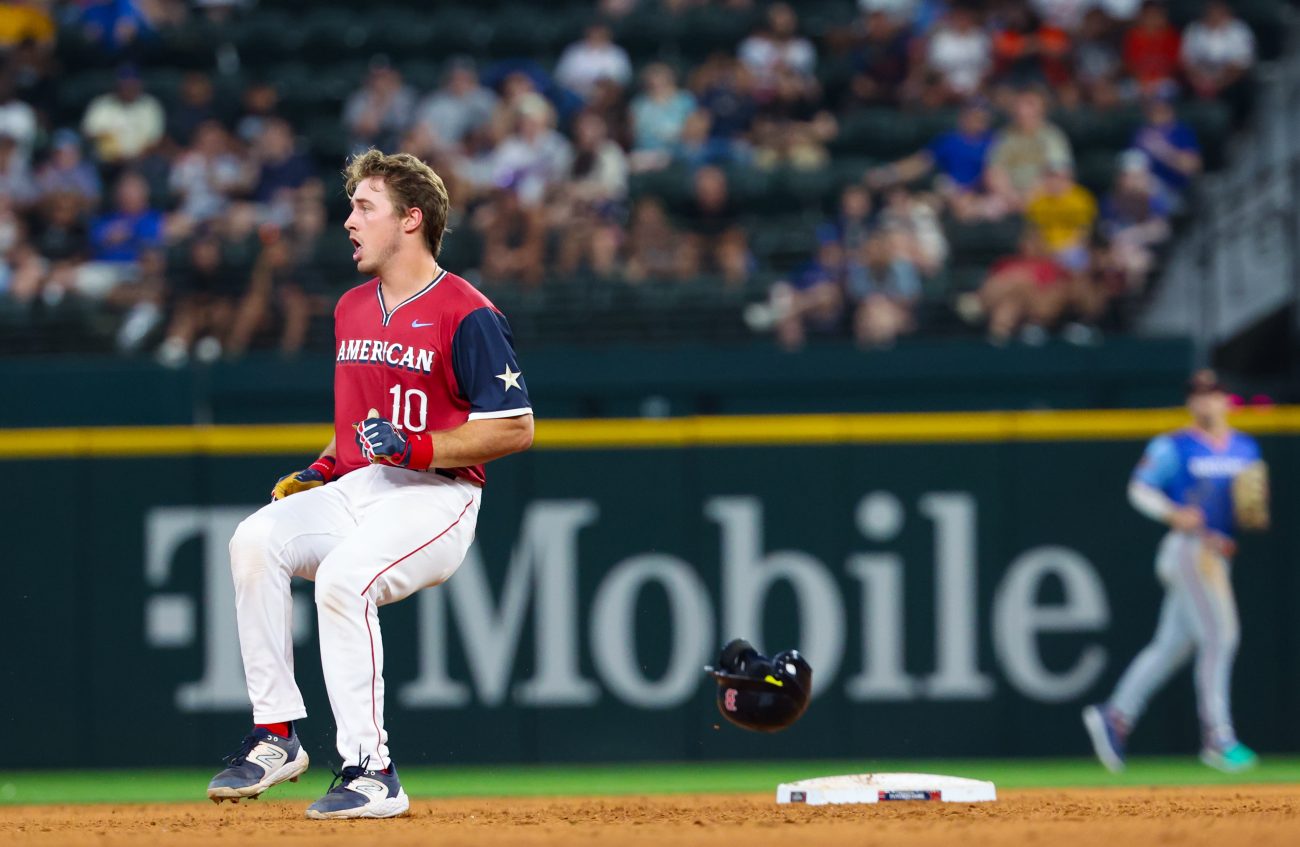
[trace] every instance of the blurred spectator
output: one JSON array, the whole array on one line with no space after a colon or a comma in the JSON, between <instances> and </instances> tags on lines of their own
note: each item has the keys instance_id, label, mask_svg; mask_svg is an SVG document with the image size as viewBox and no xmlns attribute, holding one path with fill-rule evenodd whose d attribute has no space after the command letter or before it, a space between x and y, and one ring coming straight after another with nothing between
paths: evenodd
<instances>
[{"instance_id":1,"label":"blurred spectator","mask_svg":"<svg viewBox=\"0 0 1300 847\"><path fill-rule=\"evenodd\" d=\"M1072 167L1073 158L1068 138L1059 128L1046 120L1046 99L1040 91L1033 89L1016 94L1012 104L1012 123L998 132L989 154L986 177L990 189L1007 208L1020 209L1029 195L1035 191L1051 163Z\"/></svg>"},{"instance_id":2,"label":"blurred spectator","mask_svg":"<svg viewBox=\"0 0 1300 847\"><path fill-rule=\"evenodd\" d=\"M1091 235L1097 215L1097 203L1091 192L1074 181L1070 164L1061 160L1050 163L1045 177L1025 206L1025 215L1045 253L1072 277L1083 277L1089 272Z\"/></svg>"},{"instance_id":3,"label":"blurred spectator","mask_svg":"<svg viewBox=\"0 0 1300 847\"><path fill-rule=\"evenodd\" d=\"M1072 69L1069 63L1071 48L1071 38L1064 26L1050 17L1045 21L1026 6L1012 3L1009 7L993 37L994 75L998 82L1017 87L1033 84L1045 84L1058 91L1070 82ZM1080 5L1076 0L1071 0L1070 5L1076 8ZM1069 28L1073 30L1078 21L1074 21ZM1038 2L1040 8L1047 4Z\"/></svg>"},{"instance_id":4,"label":"blurred spectator","mask_svg":"<svg viewBox=\"0 0 1300 847\"><path fill-rule=\"evenodd\" d=\"M778 343L786 350L796 350L803 347L809 334L836 334L842 329L845 267L844 249L838 240L830 238L820 240L815 255L787 278L776 281L771 288L766 302L752 304L745 309L743 317L747 325L756 332L775 328Z\"/></svg>"},{"instance_id":5,"label":"blurred spectator","mask_svg":"<svg viewBox=\"0 0 1300 847\"><path fill-rule=\"evenodd\" d=\"M572 274L584 265L601 277L611 278L615 272L621 233L619 222L625 213L628 171L626 157L619 145L609 138L604 119L593 113L582 113L575 122L573 155L567 179L560 183L558 196L549 206L548 212L560 238L556 267L562 274Z\"/></svg>"},{"instance_id":6,"label":"blurred spectator","mask_svg":"<svg viewBox=\"0 0 1300 847\"><path fill-rule=\"evenodd\" d=\"M1103 203L1100 229L1105 241L1104 272L1118 277L1115 288L1125 291L1141 291L1155 260L1155 249L1169 238L1170 228L1168 221L1171 209L1158 193L1146 158L1134 150L1122 156L1121 167L1114 187Z\"/></svg>"},{"instance_id":7,"label":"blurred spectator","mask_svg":"<svg viewBox=\"0 0 1300 847\"><path fill-rule=\"evenodd\" d=\"M918 35L923 35L931 30L940 20L947 5L939 0L858 0L859 9L868 14L879 12L886 14L896 25L904 28Z\"/></svg>"},{"instance_id":8,"label":"blurred spectator","mask_svg":"<svg viewBox=\"0 0 1300 847\"><path fill-rule=\"evenodd\" d=\"M1123 53L1125 68L1144 94L1176 85L1180 56L1180 36L1170 22L1164 4L1155 0L1145 0L1136 21L1128 30L1124 38Z\"/></svg>"},{"instance_id":9,"label":"blurred spectator","mask_svg":"<svg viewBox=\"0 0 1300 847\"><path fill-rule=\"evenodd\" d=\"M90 102L82 121L82 131L95 145L99 162L115 165L127 163L143 154L164 136L164 111L158 100L145 92L138 72L133 66L125 65L118 70L115 89L96 98Z\"/></svg>"},{"instance_id":10,"label":"blurred spectator","mask_svg":"<svg viewBox=\"0 0 1300 847\"><path fill-rule=\"evenodd\" d=\"M56 104L56 82L54 76L56 65L52 49L35 41L29 40L16 45L8 54L8 68L17 97L30 104L38 114L38 123L45 124Z\"/></svg>"},{"instance_id":11,"label":"blurred spectator","mask_svg":"<svg viewBox=\"0 0 1300 847\"><path fill-rule=\"evenodd\" d=\"M888 193L886 203L879 216L879 228L892 256L905 261L925 275L932 275L942 268L948 256L948 243L936 209L937 203L931 196L912 194L899 185Z\"/></svg>"},{"instance_id":12,"label":"blurred spectator","mask_svg":"<svg viewBox=\"0 0 1300 847\"><path fill-rule=\"evenodd\" d=\"M555 67L555 78L561 85L585 99L589 98L598 80L606 77L626 88L632 77L632 66L627 53L623 48L614 43L610 28L601 22L587 25L583 39L567 46Z\"/></svg>"},{"instance_id":13,"label":"blurred spectator","mask_svg":"<svg viewBox=\"0 0 1300 847\"><path fill-rule=\"evenodd\" d=\"M494 190L489 200L476 210L472 225L481 233L483 244L481 267L484 283L519 283L533 286L540 283L544 272L545 230L541 211L525 204L513 185L506 183Z\"/></svg>"},{"instance_id":14,"label":"blurred spectator","mask_svg":"<svg viewBox=\"0 0 1300 847\"><path fill-rule=\"evenodd\" d=\"M753 121L756 110L749 73L741 63L730 55L718 53L709 57L692 75L692 87L696 94L699 104L710 116L710 138L730 141L733 145L744 144Z\"/></svg>"},{"instance_id":15,"label":"blurred spectator","mask_svg":"<svg viewBox=\"0 0 1300 847\"><path fill-rule=\"evenodd\" d=\"M1158 190L1171 208L1180 209L1184 201L1184 196L1192 178L1201 171L1202 160L1198 142L1193 128L1178 120L1170 95L1160 94L1146 98L1144 110L1144 122L1135 133L1132 147L1146 156Z\"/></svg>"},{"instance_id":16,"label":"blurred spectator","mask_svg":"<svg viewBox=\"0 0 1300 847\"><path fill-rule=\"evenodd\" d=\"M988 217L988 202L984 190L984 173L994 137L991 127L992 117L987 106L980 101L970 101L959 113L957 127L934 138L927 147L897 162L867 171L867 184L876 189L913 182L933 172L937 175L933 186L947 202L953 213L960 221Z\"/></svg>"},{"instance_id":17,"label":"blurred spectator","mask_svg":"<svg viewBox=\"0 0 1300 847\"><path fill-rule=\"evenodd\" d=\"M711 114L703 109L698 109L688 116L683 126L682 133L673 151L673 159L692 169L705 165L721 165L742 160L748 152L747 146L733 142L731 138L715 137L712 132L713 119Z\"/></svg>"},{"instance_id":18,"label":"blurred spectator","mask_svg":"<svg viewBox=\"0 0 1300 847\"><path fill-rule=\"evenodd\" d=\"M843 251L842 256L856 254L857 249L875 232L876 224L872 215L872 198L870 192L861 185L850 183L844 187L840 194L838 213L833 219L820 225L818 229L818 243L833 241L840 245Z\"/></svg>"},{"instance_id":19,"label":"blurred spectator","mask_svg":"<svg viewBox=\"0 0 1300 847\"><path fill-rule=\"evenodd\" d=\"M863 36L853 50L851 58L853 71L850 87L852 101L868 105L896 105L908 76L909 60L908 44L906 34L885 11L876 10L868 13L863 29Z\"/></svg>"},{"instance_id":20,"label":"blurred spectator","mask_svg":"<svg viewBox=\"0 0 1300 847\"><path fill-rule=\"evenodd\" d=\"M56 26L47 9L48 4L37 0L11 0L0 5L0 52L7 52L25 43L37 44L49 49L55 42Z\"/></svg>"},{"instance_id":21,"label":"blurred spectator","mask_svg":"<svg viewBox=\"0 0 1300 847\"><path fill-rule=\"evenodd\" d=\"M0 133L12 139L17 146L17 155L22 159L24 164L30 164L38 128L35 110L27 103L17 98L13 76L8 70L0 71Z\"/></svg>"},{"instance_id":22,"label":"blurred spectator","mask_svg":"<svg viewBox=\"0 0 1300 847\"><path fill-rule=\"evenodd\" d=\"M1074 84L1082 101L1097 108L1105 109L1114 107L1120 102L1123 92L1123 65L1112 21L1100 8L1094 7L1087 11L1075 40L1074 57Z\"/></svg>"},{"instance_id":23,"label":"blurred spectator","mask_svg":"<svg viewBox=\"0 0 1300 847\"><path fill-rule=\"evenodd\" d=\"M415 91L403 82L400 72L380 55L371 60L365 84L346 99L343 120L348 130L352 145L356 150L374 146L383 149L392 149L411 120L416 101Z\"/></svg>"},{"instance_id":24,"label":"blurred spectator","mask_svg":"<svg viewBox=\"0 0 1300 847\"><path fill-rule=\"evenodd\" d=\"M225 348L226 355L233 358L245 353L257 332L268 328L277 318L281 324L278 344L281 355L292 356L299 352L305 343L313 314L324 310L331 303L323 294L329 289L319 278L319 272L312 266L315 253L326 224L325 208L319 203L301 202L288 231L266 226L262 234L262 248L251 270L248 288L238 305Z\"/></svg>"},{"instance_id":25,"label":"blurred spectator","mask_svg":"<svg viewBox=\"0 0 1300 847\"><path fill-rule=\"evenodd\" d=\"M743 283L748 274L749 257L747 236L739 221L739 207L730 193L726 176L722 170L714 166L703 166L696 171L693 181L693 194L684 212L685 227L688 233L686 266L692 276L702 272L720 272L728 284L735 285Z\"/></svg>"},{"instance_id":26,"label":"blurred spectator","mask_svg":"<svg viewBox=\"0 0 1300 847\"><path fill-rule=\"evenodd\" d=\"M635 204L631 217L625 253L624 275L629 282L637 283L649 279L680 279L690 271L686 264L689 258L684 248L684 237L671 223L661 201L653 196L643 196Z\"/></svg>"},{"instance_id":27,"label":"blurred spectator","mask_svg":"<svg viewBox=\"0 0 1300 847\"><path fill-rule=\"evenodd\" d=\"M1092 0L1092 7L1101 11L1111 20L1119 22L1129 22L1136 18L1140 11L1143 0Z\"/></svg>"},{"instance_id":28,"label":"blurred spectator","mask_svg":"<svg viewBox=\"0 0 1300 847\"><path fill-rule=\"evenodd\" d=\"M484 129L490 124L498 98L492 91L480 84L477 69L472 59L465 57L456 57L451 61L442 86L420 102L415 118L434 138L437 146L458 149L467 134Z\"/></svg>"},{"instance_id":29,"label":"blurred spectator","mask_svg":"<svg viewBox=\"0 0 1300 847\"><path fill-rule=\"evenodd\" d=\"M83 7L80 21L83 33L87 40L98 44L110 52L124 51L140 42L152 39L156 34L153 24L137 0L87 0Z\"/></svg>"},{"instance_id":30,"label":"blurred spectator","mask_svg":"<svg viewBox=\"0 0 1300 847\"><path fill-rule=\"evenodd\" d=\"M214 103L214 87L211 79L205 72L191 71L186 73L182 80L177 101L169 104L166 123L168 136L181 147L189 146L198 127L205 122L219 119Z\"/></svg>"},{"instance_id":31,"label":"blurred spectator","mask_svg":"<svg viewBox=\"0 0 1300 847\"><path fill-rule=\"evenodd\" d=\"M265 120L257 143L251 146L252 162L257 171L252 193L252 200L263 207L263 215L282 223L290 219L296 191L318 181L315 171L307 157L297 151L295 138L289 124L282 118L275 117Z\"/></svg>"},{"instance_id":32,"label":"blurred spectator","mask_svg":"<svg viewBox=\"0 0 1300 847\"><path fill-rule=\"evenodd\" d=\"M760 104L776 95L778 84L778 74L783 71L792 73L796 78L805 81L814 81L817 56L815 48L809 40L798 35L798 18L789 3L777 2L766 8L764 25L740 44L737 55L754 80L754 95Z\"/></svg>"},{"instance_id":33,"label":"blurred spectator","mask_svg":"<svg viewBox=\"0 0 1300 847\"><path fill-rule=\"evenodd\" d=\"M1040 17L1047 26L1063 32L1072 32L1078 29L1087 10L1098 5L1098 0L1028 0L1036 17Z\"/></svg>"},{"instance_id":34,"label":"blurred spectator","mask_svg":"<svg viewBox=\"0 0 1300 847\"><path fill-rule=\"evenodd\" d=\"M598 115L605 121L609 138L625 149L631 145L631 135L628 112L629 104L625 90L616 82L607 78L602 78L596 82L591 95L586 102L586 106L578 114L584 112Z\"/></svg>"},{"instance_id":35,"label":"blurred spectator","mask_svg":"<svg viewBox=\"0 0 1300 847\"><path fill-rule=\"evenodd\" d=\"M989 35L981 28L976 10L963 6L953 6L940 25L931 35L925 50L925 61L917 64L911 85L917 97L924 106L931 108L962 101L979 92L985 78L992 69L992 46Z\"/></svg>"},{"instance_id":36,"label":"blurred spectator","mask_svg":"<svg viewBox=\"0 0 1300 847\"><path fill-rule=\"evenodd\" d=\"M192 347L195 357L201 362L212 362L220 357L224 349L223 340L231 329L237 302L244 288L244 281L224 259L222 241L213 233L199 233L182 251L184 257L169 274L174 286L172 317L164 340L157 353L158 360L164 365L179 366L187 361Z\"/></svg>"},{"instance_id":37,"label":"blurred spectator","mask_svg":"<svg viewBox=\"0 0 1300 847\"><path fill-rule=\"evenodd\" d=\"M493 185L511 185L520 202L528 206L536 206L542 203L553 188L564 176L570 166L572 151L569 142L553 128L554 112L546 100L538 94L529 94L519 99L515 111L515 131L498 146L491 156L490 178Z\"/></svg>"},{"instance_id":38,"label":"blurred spectator","mask_svg":"<svg viewBox=\"0 0 1300 847\"><path fill-rule=\"evenodd\" d=\"M505 75L500 81L499 87L500 95L497 100L492 118L490 135L493 143L498 143L514 131L517 122L519 105L525 100L540 94L538 86L531 75L522 71L515 71Z\"/></svg>"},{"instance_id":39,"label":"blurred spectator","mask_svg":"<svg viewBox=\"0 0 1300 847\"><path fill-rule=\"evenodd\" d=\"M32 282L39 282L39 286L32 286L26 290L15 290L14 295L19 300L28 301L41 294L47 302L57 302L69 291L74 289L79 267L89 256L88 232L84 216L85 206L82 198L73 193L57 192L46 196L41 205L32 240L35 251L49 264L44 274L32 277Z\"/></svg>"},{"instance_id":40,"label":"blurred spectator","mask_svg":"<svg viewBox=\"0 0 1300 847\"><path fill-rule=\"evenodd\" d=\"M848 299L853 309L853 335L859 346L884 347L892 346L899 337L916 329L914 310L921 296L921 284L915 268L907 259L893 254L888 240L881 235L868 239L848 261L845 286Z\"/></svg>"},{"instance_id":41,"label":"blurred spectator","mask_svg":"<svg viewBox=\"0 0 1300 847\"><path fill-rule=\"evenodd\" d=\"M669 163L674 147L680 138L687 118L696 108L695 98L689 93L678 88L674 71L665 63L652 63L644 68L641 75L643 92L632 100L630 109L633 138L632 166L634 170L658 169Z\"/></svg>"},{"instance_id":42,"label":"blurred spectator","mask_svg":"<svg viewBox=\"0 0 1300 847\"><path fill-rule=\"evenodd\" d=\"M599 0L597 7L597 14L604 19L618 19L626 16L636 9L639 0Z\"/></svg>"},{"instance_id":43,"label":"blurred spectator","mask_svg":"<svg viewBox=\"0 0 1300 847\"><path fill-rule=\"evenodd\" d=\"M1070 297L1066 273L1043 253L1041 246L1032 234L1022 238L1018 254L995 261L979 291L962 295L957 302L957 310L961 317L971 323L987 320L989 342L999 346L1005 345L1019 331L1026 343L1039 344L1046 340L1048 330L1061 316Z\"/></svg>"},{"instance_id":44,"label":"blurred spectator","mask_svg":"<svg viewBox=\"0 0 1300 847\"><path fill-rule=\"evenodd\" d=\"M210 120L196 127L193 146L176 158L170 177L170 188L180 201L177 213L182 219L185 230L204 223L223 213L235 195L244 191L250 181L248 169L236 151L228 134L219 122Z\"/></svg>"},{"instance_id":45,"label":"blurred spectator","mask_svg":"<svg viewBox=\"0 0 1300 847\"><path fill-rule=\"evenodd\" d=\"M29 244L27 228L24 220L14 208L9 196L0 191L0 293L13 298L19 302L30 302L40 288L43 260Z\"/></svg>"},{"instance_id":46,"label":"blurred spectator","mask_svg":"<svg viewBox=\"0 0 1300 847\"><path fill-rule=\"evenodd\" d=\"M823 168L829 161L830 155L823 142L824 136L834 133L820 130L818 121L781 121L765 115L755 121L753 132L753 165L768 170L780 167L786 167L798 170L810 170Z\"/></svg>"},{"instance_id":47,"label":"blurred spectator","mask_svg":"<svg viewBox=\"0 0 1300 847\"><path fill-rule=\"evenodd\" d=\"M78 198L83 212L98 206L102 189L98 173L94 166L83 158L80 138L74 130L62 129L55 132L51 141L51 151L47 160L38 170L36 178L37 191L42 199L55 194L72 194Z\"/></svg>"},{"instance_id":48,"label":"blurred spectator","mask_svg":"<svg viewBox=\"0 0 1300 847\"><path fill-rule=\"evenodd\" d=\"M829 111L822 109L820 88L815 78L802 76L787 68L776 70L774 92L760 107L753 126L754 163L763 169L783 166L798 169L814 169L824 167L830 159L826 145L838 132L838 123Z\"/></svg>"},{"instance_id":49,"label":"blurred spectator","mask_svg":"<svg viewBox=\"0 0 1300 847\"><path fill-rule=\"evenodd\" d=\"M115 345L120 353L134 353L141 349L153 336L156 329L164 324L166 317L165 308L168 288L167 269L164 250L153 249L142 252L135 279L117 286L110 290L105 298L105 304L124 313L115 338Z\"/></svg>"},{"instance_id":50,"label":"blurred spectator","mask_svg":"<svg viewBox=\"0 0 1300 847\"><path fill-rule=\"evenodd\" d=\"M1202 98L1215 98L1247 87L1247 75L1255 60L1255 46L1253 32L1243 21L1235 17L1229 4L1220 0L1212 0L1206 3L1202 17L1187 27L1182 44L1181 57L1184 70L1193 91Z\"/></svg>"},{"instance_id":51,"label":"blurred spectator","mask_svg":"<svg viewBox=\"0 0 1300 847\"><path fill-rule=\"evenodd\" d=\"M10 203L17 211L24 212L37 198L36 187L25 159L21 152L17 139L0 132L0 193L7 197Z\"/></svg>"},{"instance_id":52,"label":"blurred spectator","mask_svg":"<svg viewBox=\"0 0 1300 847\"><path fill-rule=\"evenodd\" d=\"M137 173L127 171L119 177L114 189L114 209L93 219L90 226L90 260L79 268L76 284L79 293L97 299L106 296L114 287L139 279L141 262L145 253L163 246L164 220L161 212L151 207L147 182Z\"/></svg>"},{"instance_id":53,"label":"blurred spectator","mask_svg":"<svg viewBox=\"0 0 1300 847\"><path fill-rule=\"evenodd\" d=\"M259 138L267 121L278 115L279 98L275 87L268 82L252 82L244 89L241 100L241 110L235 125L236 134L241 141L251 145Z\"/></svg>"}]
</instances>

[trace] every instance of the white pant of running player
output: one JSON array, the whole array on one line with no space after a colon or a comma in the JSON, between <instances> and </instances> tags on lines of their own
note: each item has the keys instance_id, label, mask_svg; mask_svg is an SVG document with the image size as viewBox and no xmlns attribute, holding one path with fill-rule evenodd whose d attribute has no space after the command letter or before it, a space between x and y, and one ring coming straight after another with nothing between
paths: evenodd
<instances>
[{"instance_id":1,"label":"white pant of running player","mask_svg":"<svg viewBox=\"0 0 1300 847\"><path fill-rule=\"evenodd\" d=\"M1156 561L1157 574L1166 590L1154 639L1139 653L1122 677L1109 703L1131 727L1138 721L1149 699L1195 653L1194 679L1199 715L1206 743L1222 747L1236 742L1230 708L1231 675L1239 640L1239 624L1228 561L1206 545L1198 535L1170 531L1160 545Z\"/></svg>"},{"instance_id":2,"label":"white pant of running player","mask_svg":"<svg viewBox=\"0 0 1300 847\"><path fill-rule=\"evenodd\" d=\"M301 720L308 715L293 673L291 577L314 580L323 673L337 727L337 748L345 766L358 765L369 756L368 768L383 769L390 763L384 722L383 648L377 608L449 579L459 567L473 539L482 490L471 483L435 474L375 465L352 472L331 483L268 504L240 524L230 542L240 644L255 724Z\"/></svg>"}]
</instances>

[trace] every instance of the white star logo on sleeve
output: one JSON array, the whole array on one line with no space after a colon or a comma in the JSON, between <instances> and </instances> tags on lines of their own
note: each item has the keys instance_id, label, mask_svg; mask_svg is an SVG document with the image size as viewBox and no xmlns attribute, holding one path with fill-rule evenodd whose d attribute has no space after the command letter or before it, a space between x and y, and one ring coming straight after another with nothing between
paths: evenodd
<instances>
[{"instance_id":1,"label":"white star logo on sleeve","mask_svg":"<svg viewBox=\"0 0 1300 847\"><path fill-rule=\"evenodd\" d=\"M522 390L518 381L522 374L521 372L513 372L508 363L504 373L494 377L503 381L503 391L508 391L511 387Z\"/></svg>"}]
</instances>

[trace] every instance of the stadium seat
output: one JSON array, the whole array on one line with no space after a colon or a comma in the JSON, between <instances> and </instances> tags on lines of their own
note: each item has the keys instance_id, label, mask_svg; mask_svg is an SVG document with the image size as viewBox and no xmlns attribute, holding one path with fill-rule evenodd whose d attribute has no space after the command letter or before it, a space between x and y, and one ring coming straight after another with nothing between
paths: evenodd
<instances>
[{"instance_id":1,"label":"stadium seat","mask_svg":"<svg viewBox=\"0 0 1300 847\"><path fill-rule=\"evenodd\" d=\"M346 56L368 56L370 51L383 52L382 37L371 41L375 34L373 20L369 15L358 15L352 10L330 7L326 7L306 13L301 25L304 35L303 41L297 55L310 63L326 66Z\"/></svg>"},{"instance_id":2,"label":"stadium seat","mask_svg":"<svg viewBox=\"0 0 1300 847\"><path fill-rule=\"evenodd\" d=\"M268 9L259 14L246 17L231 24L229 31L229 37L239 53L241 63L250 67L262 68L296 54L300 51L306 36L305 29L287 13L277 9Z\"/></svg>"},{"instance_id":3,"label":"stadium seat","mask_svg":"<svg viewBox=\"0 0 1300 847\"><path fill-rule=\"evenodd\" d=\"M1076 180L1095 195L1099 202L1111 190L1119 169L1119 151L1106 149L1083 150L1076 157Z\"/></svg>"},{"instance_id":4,"label":"stadium seat","mask_svg":"<svg viewBox=\"0 0 1300 847\"><path fill-rule=\"evenodd\" d=\"M863 109L847 114L841 119L838 136L829 144L832 153L886 159L900 158L916 151L930 140L933 124L918 119L912 114L889 109Z\"/></svg>"},{"instance_id":5,"label":"stadium seat","mask_svg":"<svg viewBox=\"0 0 1300 847\"><path fill-rule=\"evenodd\" d=\"M1001 221L966 223L950 220L946 222L945 229L954 261L979 262L988 262L1017 251L1022 228L1020 219L1009 218Z\"/></svg>"},{"instance_id":6,"label":"stadium seat","mask_svg":"<svg viewBox=\"0 0 1300 847\"><path fill-rule=\"evenodd\" d=\"M544 58L551 49L563 49L563 45L557 45L561 19L565 17L564 10L532 5L511 5L494 14L495 22L486 46L492 56L500 58Z\"/></svg>"},{"instance_id":7,"label":"stadium seat","mask_svg":"<svg viewBox=\"0 0 1300 847\"><path fill-rule=\"evenodd\" d=\"M1127 147L1131 142L1134 133L1142 119L1141 108L1135 106L1106 111L1084 108L1056 111L1050 119L1066 133L1076 154L1092 149L1101 148L1118 151Z\"/></svg>"},{"instance_id":8,"label":"stadium seat","mask_svg":"<svg viewBox=\"0 0 1300 847\"><path fill-rule=\"evenodd\" d=\"M1189 124L1196 133L1203 152L1206 168L1212 170L1223 166L1226 145L1231 129L1231 110L1225 103L1217 101L1195 100L1180 104L1178 111L1180 118Z\"/></svg>"}]
</instances>

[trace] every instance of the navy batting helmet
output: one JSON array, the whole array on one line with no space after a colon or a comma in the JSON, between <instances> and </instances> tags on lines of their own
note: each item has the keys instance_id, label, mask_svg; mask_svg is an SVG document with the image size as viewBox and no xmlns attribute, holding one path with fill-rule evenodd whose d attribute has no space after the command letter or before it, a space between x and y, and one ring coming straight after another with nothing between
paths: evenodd
<instances>
[{"instance_id":1,"label":"navy batting helmet","mask_svg":"<svg viewBox=\"0 0 1300 847\"><path fill-rule=\"evenodd\" d=\"M718 709L727 720L743 728L760 732L776 732L793 724L806 710L811 694L812 668L796 650L783 651L770 658L762 655L748 642L742 639L734 639L723 648L716 667L706 668L718 683Z\"/></svg>"}]
</instances>

